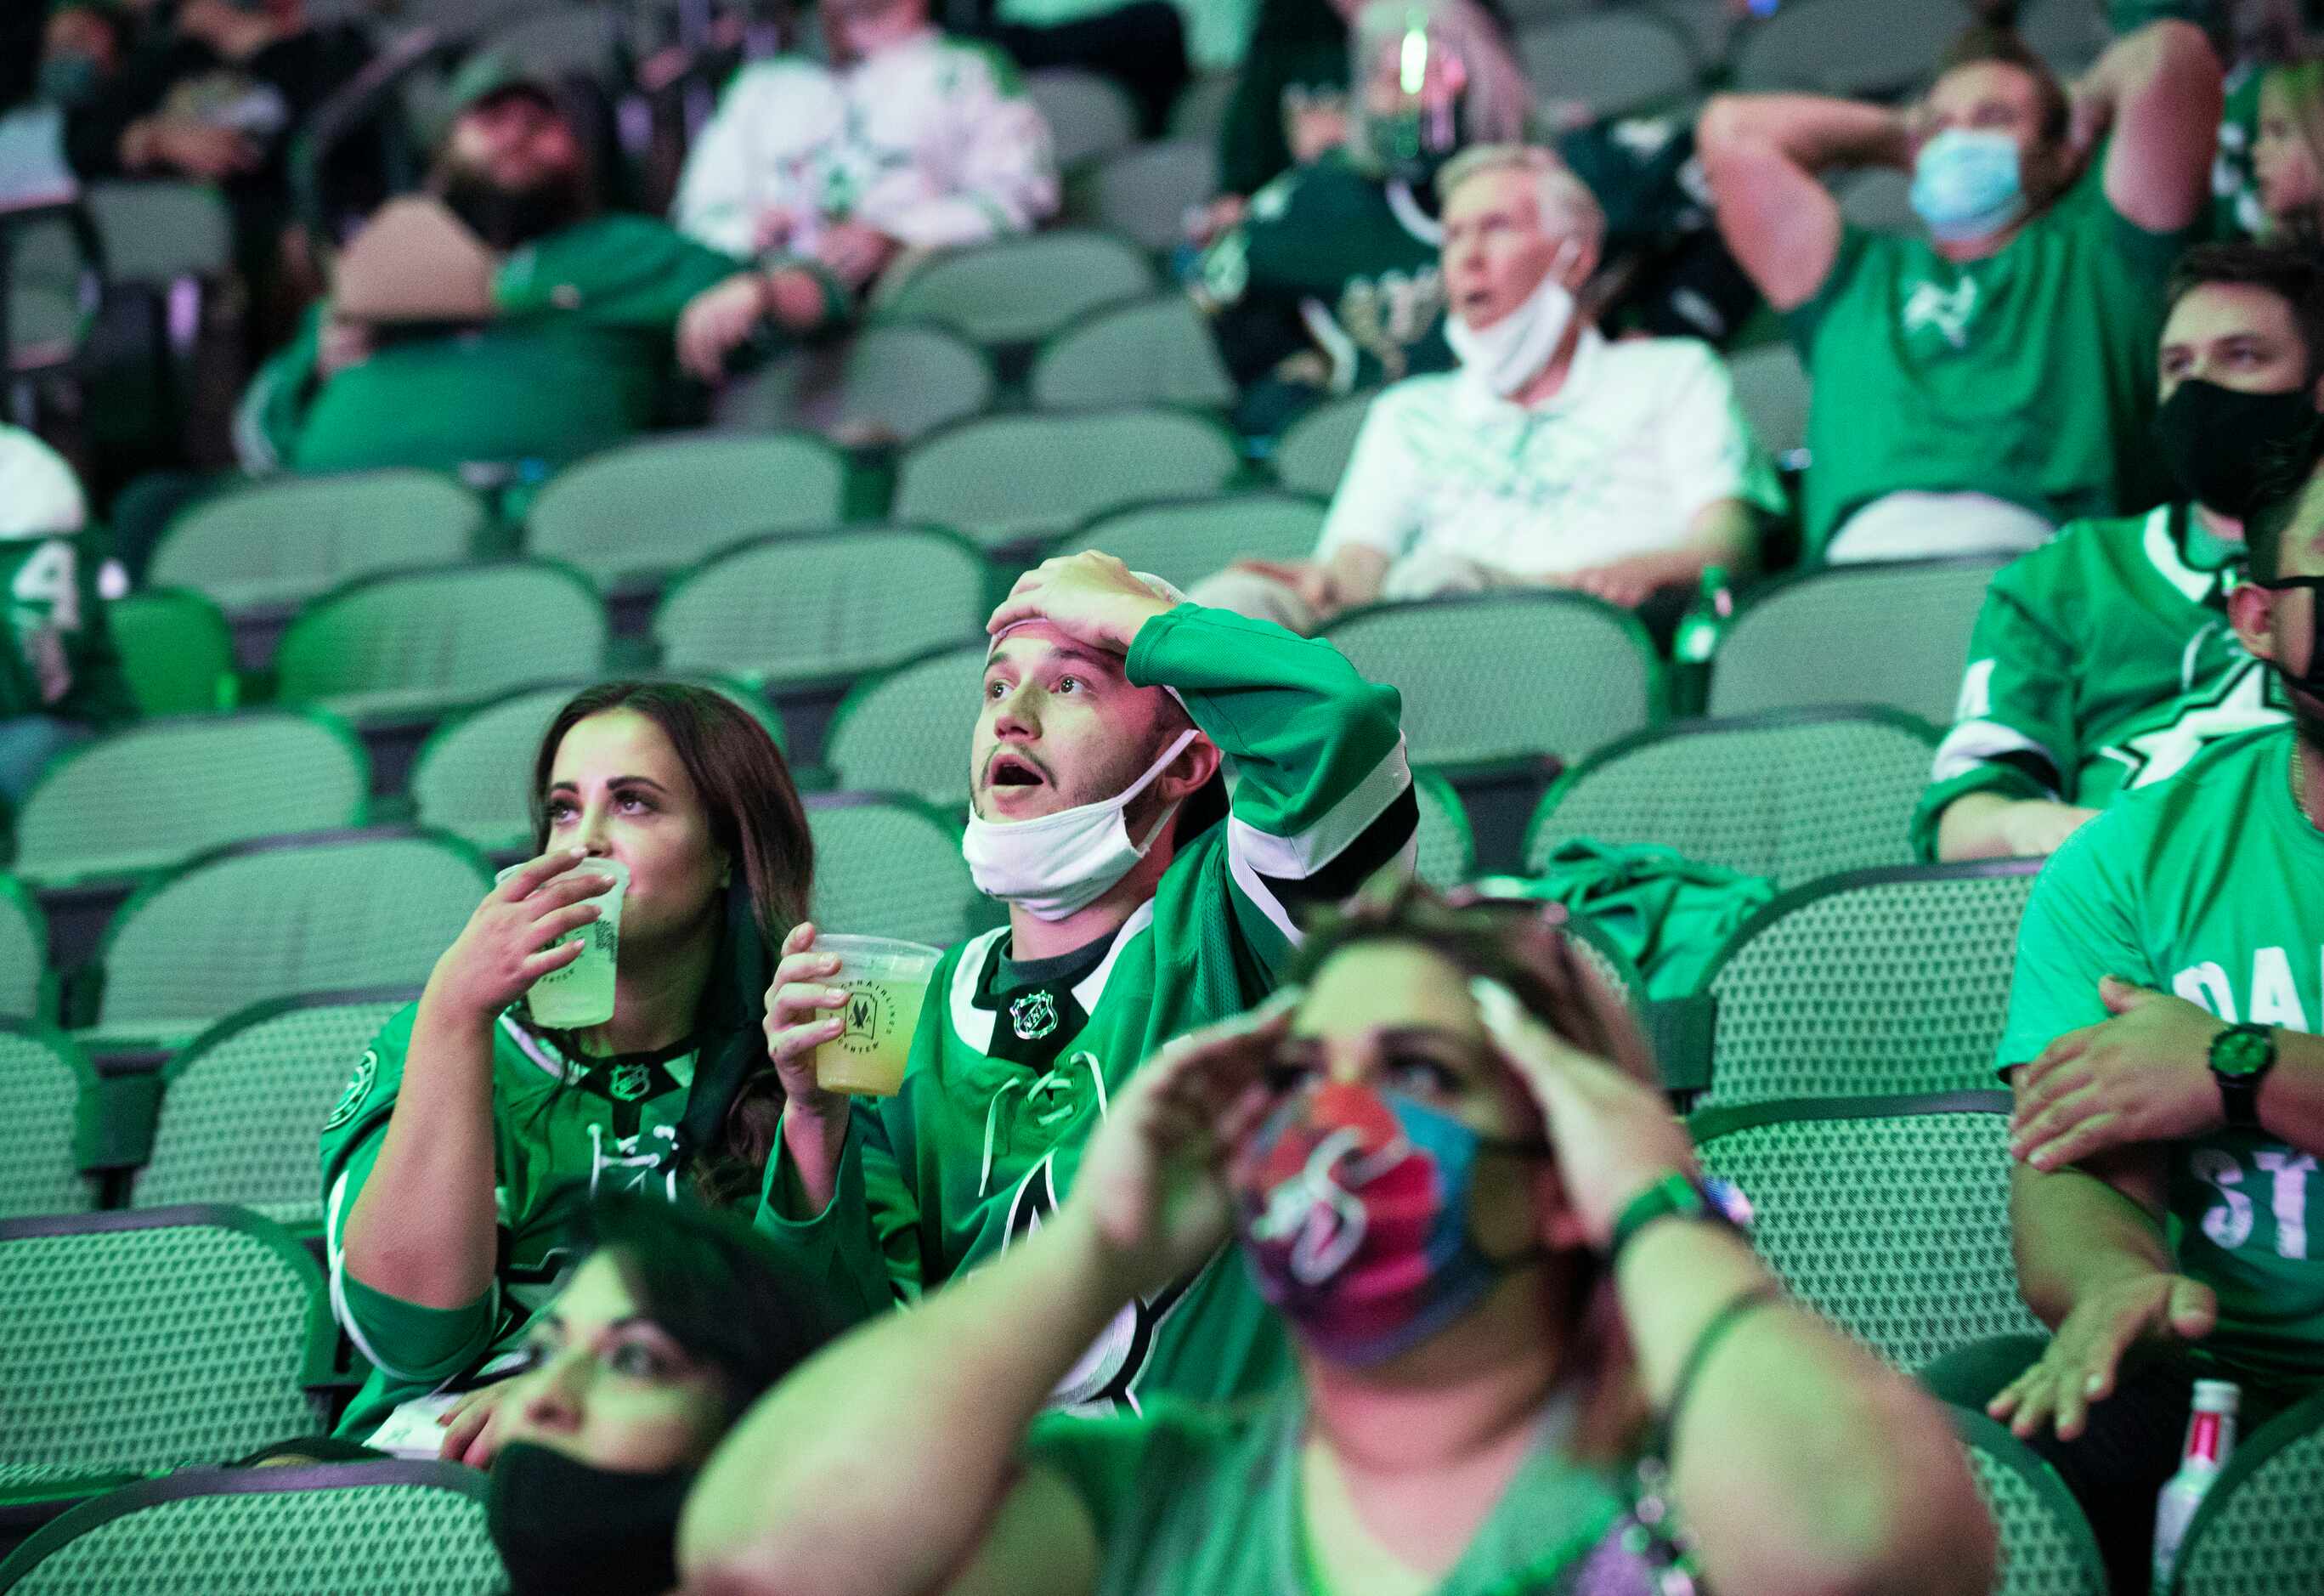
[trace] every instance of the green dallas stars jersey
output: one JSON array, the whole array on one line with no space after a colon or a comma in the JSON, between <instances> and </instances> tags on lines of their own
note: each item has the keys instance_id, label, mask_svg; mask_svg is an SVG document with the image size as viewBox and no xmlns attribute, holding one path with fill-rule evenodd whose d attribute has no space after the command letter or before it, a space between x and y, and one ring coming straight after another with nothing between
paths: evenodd
<instances>
[{"instance_id":1,"label":"green dallas stars jersey","mask_svg":"<svg viewBox=\"0 0 2324 1596\"><path fill-rule=\"evenodd\" d=\"M770 1168L759 1228L864 1315L937 1287L1035 1231L1069 1191L1081 1151L1132 1070L1175 1036L1243 1011L1276 984L1296 944L1296 904L1342 897L1392 859L1410 864L1416 813L1393 689L1367 683L1330 645L1219 611L1183 605L1141 627L1126 665L1134 684L1169 687L1240 771L1230 816L1183 846L1149 900L1101 951L1085 973L1067 984L998 989L1005 927L948 951L933 976L899 1096L855 1102L837 1193L821 1214L787 1213L782 1194L797 1188L780 1153ZM1282 1333L1230 1249L1182 1287L1125 1310L1057 1390L1057 1405L1086 1413L1136 1407L1141 1391L1220 1399L1269 1386L1286 1366Z\"/></svg>"},{"instance_id":2,"label":"green dallas stars jersey","mask_svg":"<svg viewBox=\"0 0 2324 1596\"><path fill-rule=\"evenodd\" d=\"M1936 754L1932 780L1913 817L1913 840L1921 858L1934 859L1939 820L1944 807L1970 791L2104 807L2122 793L2174 775L2209 743L2283 720L2270 702L2266 669L2243 649L2226 619L2223 598L2241 573L2241 549L2222 564L2190 558L2190 540L2203 538L2184 505L2135 517L2074 523L2050 543L2011 563L1994 578L1975 626L1956 723Z\"/></svg>"},{"instance_id":3,"label":"green dallas stars jersey","mask_svg":"<svg viewBox=\"0 0 2324 1596\"><path fill-rule=\"evenodd\" d=\"M334 1313L375 1370L342 1420L339 1434L361 1441L393 1409L512 1348L533 1311L552 1296L573 1259L572 1212L563 1200L616 1187L675 1193L676 1176L666 1161L686 1107L696 1060L691 1051L593 1059L576 1065L546 1038L503 1013L493 1037L493 1111L499 1258L493 1289L466 1309L440 1310L420 1306L372 1289L346 1273L343 1230L376 1159L402 1083L417 1004L391 1019L366 1050L321 1133L321 1163Z\"/></svg>"},{"instance_id":4,"label":"green dallas stars jersey","mask_svg":"<svg viewBox=\"0 0 2324 1596\"><path fill-rule=\"evenodd\" d=\"M45 714L101 728L130 718L135 711L106 621L106 609L97 584L103 552L97 534L29 532L0 538L0 586L5 586L8 618L7 646L0 650L0 720Z\"/></svg>"},{"instance_id":5,"label":"green dallas stars jersey","mask_svg":"<svg viewBox=\"0 0 2324 1596\"><path fill-rule=\"evenodd\" d=\"M2070 838L2039 876L2022 924L2007 1023L1997 1057L2004 1070L2029 1061L2058 1036L2107 1018L2097 988L2107 973L2190 1000L2227 1022L2264 1023L2313 1034L2324 1022L2324 837L2292 802L2288 762L2294 734L2277 726L2209 748L2172 780L2133 793ZM2220 1301L2218 1328L2196 1346L2232 1378L2277 1388L2324 1379L2324 1229L2311 1236L2309 1210L2324 1203L2317 1156L2254 1130L2223 1130L2169 1147L2168 1210L2181 1270L2212 1286Z\"/></svg>"}]
</instances>

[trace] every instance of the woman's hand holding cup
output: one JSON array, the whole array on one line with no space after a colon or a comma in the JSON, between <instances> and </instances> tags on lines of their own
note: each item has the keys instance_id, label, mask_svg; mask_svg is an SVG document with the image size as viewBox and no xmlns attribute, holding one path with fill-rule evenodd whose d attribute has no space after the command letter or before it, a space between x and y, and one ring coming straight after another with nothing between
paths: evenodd
<instances>
[{"instance_id":1,"label":"woman's hand holding cup","mask_svg":"<svg viewBox=\"0 0 2324 1596\"><path fill-rule=\"evenodd\" d=\"M589 899L613 889L613 877L580 868L586 853L576 847L543 854L514 871L485 895L459 936L438 962L429 984L463 1013L488 1023L525 994L540 978L575 962L585 951L583 940L559 941L600 918L602 909Z\"/></svg>"}]
</instances>

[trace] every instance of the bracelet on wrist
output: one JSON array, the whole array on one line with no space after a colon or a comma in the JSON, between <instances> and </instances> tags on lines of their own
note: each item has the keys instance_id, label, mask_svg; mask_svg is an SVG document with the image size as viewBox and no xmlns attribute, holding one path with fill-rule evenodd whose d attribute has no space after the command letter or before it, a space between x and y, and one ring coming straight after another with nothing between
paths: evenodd
<instances>
[{"instance_id":1,"label":"bracelet on wrist","mask_svg":"<svg viewBox=\"0 0 2324 1596\"><path fill-rule=\"evenodd\" d=\"M1609 1268L1618 1266L1622 1254L1641 1232L1658 1221L1673 1218L1708 1222L1741 1233L1748 1228L1751 1216L1748 1204L1729 1182L1700 1179L1683 1169L1672 1167L1627 1204L1614 1222L1606 1251Z\"/></svg>"},{"instance_id":2,"label":"bracelet on wrist","mask_svg":"<svg viewBox=\"0 0 2324 1596\"><path fill-rule=\"evenodd\" d=\"M1699 1333L1682 1363L1659 1426L1656 1450L1666 1453L1675 1435L1677 1423L1693 1388L1712 1354L1739 1324L1761 1309L1779 1305L1786 1299L1782 1285L1770 1281L1743 1289L1720 1307Z\"/></svg>"}]
</instances>

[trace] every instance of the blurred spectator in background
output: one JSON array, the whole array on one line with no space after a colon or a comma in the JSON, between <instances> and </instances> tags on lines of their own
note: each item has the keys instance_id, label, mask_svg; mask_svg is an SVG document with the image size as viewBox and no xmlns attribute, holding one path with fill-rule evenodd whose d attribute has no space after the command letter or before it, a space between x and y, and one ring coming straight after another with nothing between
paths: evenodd
<instances>
[{"instance_id":1,"label":"blurred spectator in background","mask_svg":"<svg viewBox=\"0 0 2324 1596\"><path fill-rule=\"evenodd\" d=\"M822 268L778 260L761 272L647 217L600 212L580 143L554 96L536 82L484 84L456 115L430 177L431 190L467 235L410 252L408 292L423 300L479 256L477 302L471 310L430 312L404 325L368 324L318 305L297 340L266 364L244 399L237 441L249 467L328 471L401 465L449 469L468 462L567 461L617 443L662 419L675 358L700 380L715 381L728 356L765 328L803 330L839 315L845 298ZM343 278L364 246L359 236L341 262Z\"/></svg>"},{"instance_id":2,"label":"blurred spectator in background","mask_svg":"<svg viewBox=\"0 0 2324 1596\"><path fill-rule=\"evenodd\" d=\"M1472 148L1443 170L1443 275L1452 305L1447 328L1460 371L1405 380L1372 401L1314 560L1287 565L1246 563L1201 586L1197 600L1273 620L1306 634L1355 604L1520 586L1571 588L1633 608L1664 588L1694 586L1705 566L1747 567L1755 548L1755 509L1779 510L1783 500L1770 466L1754 446L1718 354L1695 339L1605 339L1579 300L1599 263L1604 218L1590 191L1546 150L1507 145Z\"/></svg>"},{"instance_id":3,"label":"blurred spectator in background","mask_svg":"<svg viewBox=\"0 0 2324 1596\"><path fill-rule=\"evenodd\" d=\"M53 756L135 713L106 623L100 552L89 532L84 494L69 466L36 436L13 426L0 425L0 580L6 581L8 635L0 657L0 798L18 805Z\"/></svg>"},{"instance_id":4,"label":"blurred spectator in background","mask_svg":"<svg viewBox=\"0 0 2324 1596\"><path fill-rule=\"evenodd\" d=\"M2273 67L2260 76L2258 134L2252 146L2251 165L2263 216L2259 226L2263 235L2314 251L2324 250L2324 60L2312 60Z\"/></svg>"},{"instance_id":5,"label":"blurred spectator in background","mask_svg":"<svg viewBox=\"0 0 2324 1596\"><path fill-rule=\"evenodd\" d=\"M1699 132L1723 230L1738 258L1789 325L1813 380L1805 528L1811 551L1839 561L2035 547L2064 519L2137 509L2162 496L2146 438L2164 277L2209 205L2207 185L2221 106L2218 60L2200 29L2166 20L2118 42L2069 93L2015 35L1976 30L1956 45L1926 102L1908 110L1797 95L1723 96L1711 102ZM1847 223L1819 175L1828 168L1885 164L1914 171L1913 205L1930 229L1928 238L1875 235Z\"/></svg>"},{"instance_id":6,"label":"blurred spectator in background","mask_svg":"<svg viewBox=\"0 0 2324 1596\"><path fill-rule=\"evenodd\" d=\"M991 47L950 39L930 23L927 0L824 0L819 14L829 60L796 54L747 66L733 82L687 161L673 215L685 235L728 254L747 258L783 254L815 259L853 292L866 292L903 252L971 244L1028 229L1056 209L1060 189L1048 131L1010 62Z\"/></svg>"},{"instance_id":7,"label":"blurred spectator in background","mask_svg":"<svg viewBox=\"0 0 2324 1596\"><path fill-rule=\"evenodd\" d=\"M36 69L30 83L11 83L0 104L8 107L0 117L0 208L69 198L78 191L78 180L65 154L65 117L104 93L130 51L136 22L130 14L111 4L69 4L51 12L39 36Z\"/></svg>"},{"instance_id":8,"label":"blurred spectator in background","mask_svg":"<svg viewBox=\"0 0 2324 1596\"><path fill-rule=\"evenodd\" d=\"M2231 244L2192 251L2173 274L2160 354L2161 384L2153 442L2176 478L2177 500L2145 515L2078 522L1995 577L1973 633L1957 721L1940 750L1913 831L1922 857L1946 860L2046 854L2120 795L2174 775L2209 743L2283 718L2268 697L2266 674L2227 623L2227 595L2245 574L2244 518L2277 457L2304 448L2324 405L2324 266L2305 252Z\"/></svg>"}]
</instances>

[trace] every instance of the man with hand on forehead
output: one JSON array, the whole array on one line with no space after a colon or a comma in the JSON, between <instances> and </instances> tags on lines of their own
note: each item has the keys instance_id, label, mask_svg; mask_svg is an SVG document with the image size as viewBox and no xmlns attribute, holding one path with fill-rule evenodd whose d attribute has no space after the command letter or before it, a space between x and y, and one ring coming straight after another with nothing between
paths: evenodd
<instances>
[{"instance_id":1,"label":"man with hand on forehead","mask_svg":"<svg viewBox=\"0 0 2324 1596\"><path fill-rule=\"evenodd\" d=\"M1022 578L991 619L991 645L972 740L972 812L964 847L979 890L1009 905L1009 925L948 951L936 970L899 1095L854 1102L817 1085L814 1049L840 1034L838 958L816 951L812 925L788 938L768 999L768 1044L789 1096L758 1224L866 1315L941 1286L1038 1230L1069 1191L1084 1149L1132 1069L1177 1034L1244 1010L1273 989L1297 945L1303 907L1345 899L1382 866L1411 861L1417 813L1392 688L1366 682L1336 650L1269 623L1198 606L1102 552L1052 559ZM1125 1307L1052 1396L1056 1406L1095 1414L1132 1407L1151 1391L1221 1399L1269 1385L1286 1365L1281 1335L1234 1261L1213 1259L1193 1276ZM1230 760L1240 778L1230 805L1222 765Z\"/></svg>"}]
</instances>

